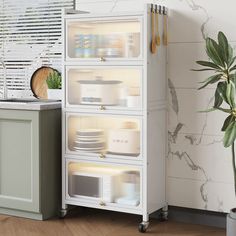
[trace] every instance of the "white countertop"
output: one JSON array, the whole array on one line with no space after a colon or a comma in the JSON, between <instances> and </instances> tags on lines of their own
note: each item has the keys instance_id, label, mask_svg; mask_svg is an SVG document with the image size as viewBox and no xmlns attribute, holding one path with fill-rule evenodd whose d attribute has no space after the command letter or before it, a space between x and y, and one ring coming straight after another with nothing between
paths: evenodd
<instances>
[{"instance_id":1,"label":"white countertop","mask_svg":"<svg viewBox=\"0 0 236 236\"><path fill-rule=\"evenodd\" d=\"M4 109L19 110L37 110L35 111L43 110L47 110L60 109L61 107L61 103L60 101L40 100L35 99L35 101L28 102L20 101L19 102L3 101L0 100L0 109Z\"/></svg>"}]
</instances>

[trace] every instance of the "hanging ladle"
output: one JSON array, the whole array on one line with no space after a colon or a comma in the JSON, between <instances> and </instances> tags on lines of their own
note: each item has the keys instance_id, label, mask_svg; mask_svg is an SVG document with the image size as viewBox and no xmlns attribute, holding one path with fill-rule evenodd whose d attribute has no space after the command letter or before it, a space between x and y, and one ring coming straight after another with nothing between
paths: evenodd
<instances>
[{"instance_id":1,"label":"hanging ladle","mask_svg":"<svg viewBox=\"0 0 236 236\"><path fill-rule=\"evenodd\" d=\"M151 28L152 32L151 47L151 51L153 54L156 53L156 48L155 33L155 12L153 8L153 5L151 8Z\"/></svg>"}]
</instances>

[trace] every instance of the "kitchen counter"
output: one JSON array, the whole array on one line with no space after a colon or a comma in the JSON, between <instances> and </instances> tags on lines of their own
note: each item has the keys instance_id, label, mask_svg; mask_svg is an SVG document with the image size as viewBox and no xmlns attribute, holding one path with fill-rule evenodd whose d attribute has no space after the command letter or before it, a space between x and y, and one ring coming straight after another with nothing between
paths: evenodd
<instances>
[{"instance_id":1,"label":"kitchen counter","mask_svg":"<svg viewBox=\"0 0 236 236\"><path fill-rule=\"evenodd\" d=\"M0 195L0 214L4 214L17 216L40 220L48 219L57 215L60 206L61 186L61 103L57 101L40 100L32 99L10 99L8 100L0 100L0 170L1 174L0 183L1 188Z\"/></svg>"},{"instance_id":2,"label":"kitchen counter","mask_svg":"<svg viewBox=\"0 0 236 236\"><path fill-rule=\"evenodd\" d=\"M33 111L48 110L60 109L61 107L61 101L51 100L46 100L30 99L18 100L16 99L12 101L6 101L0 100L0 109L20 110L29 110Z\"/></svg>"}]
</instances>

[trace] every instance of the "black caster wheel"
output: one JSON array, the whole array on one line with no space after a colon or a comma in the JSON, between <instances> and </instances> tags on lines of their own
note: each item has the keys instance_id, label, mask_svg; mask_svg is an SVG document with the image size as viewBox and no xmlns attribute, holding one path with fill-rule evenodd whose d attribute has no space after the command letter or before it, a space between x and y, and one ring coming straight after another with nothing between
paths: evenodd
<instances>
[{"instance_id":1,"label":"black caster wheel","mask_svg":"<svg viewBox=\"0 0 236 236\"><path fill-rule=\"evenodd\" d=\"M147 230L149 223L147 222L142 222L141 224L140 222L138 229L140 233L145 233Z\"/></svg>"},{"instance_id":2,"label":"black caster wheel","mask_svg":"<svg viewBox=\"0 0 236 236\"><path fill-rule=\"evenodd\" d=\"M163 221L168 221L168 211L164 211L160 213L160 221L165 222Z\"/></svg>"},{"instance_id":3,"label":"black caster wheel","mask_svg":"<svg viewBox=\"0 0 236 236\"><path fill-rule=\"evenodd\" d=\"M60 219L64 219L65 215L66 217L67 211L66 209L61 209L59 213L59 217Z\"/></svg>"}]
</instances>

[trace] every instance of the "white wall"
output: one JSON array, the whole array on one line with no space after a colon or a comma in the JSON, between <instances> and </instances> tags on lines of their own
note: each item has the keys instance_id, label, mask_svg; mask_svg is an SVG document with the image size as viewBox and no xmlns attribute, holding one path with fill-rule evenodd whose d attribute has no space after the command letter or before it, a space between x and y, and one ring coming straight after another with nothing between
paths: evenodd
<instances>
[{"instance_id":1,"label":"white wall","mask_svg":"<svg viewBox=\"0 0 236 236\"><path fill-rule=\"evenodd\" d=\"M169 104L169 148L168 163L167 190L169 204L171 205L210 210L228 212L230 208L236 205L236 199L234 195L233 176L230 150L224 148L221 142L222 138L222 134L220 131L224 117L223 113L217 112L205 114L196 112L206 108L211 101L211 98L214 94L214 87L199 91L197 90L198 82L204 79L207 75L207 73L192 72L191 69L197 67L195 61L201 59L206 59L204 48L204 35L215 37L219 30L223 31L229 38L232 43L236 46L236 32L235 27L236 17L235 10L236 4L235 0L218 1L214 0L163 0L157 1L135 0L79 0L76 7L81 10L87 10L92 12L131 11L142 10L144 2L152 2L166 6L170 9L169 32L169 89L170 93Z\"/></svg>"}]
</instances>

